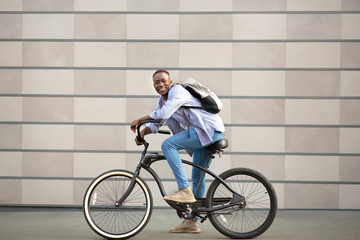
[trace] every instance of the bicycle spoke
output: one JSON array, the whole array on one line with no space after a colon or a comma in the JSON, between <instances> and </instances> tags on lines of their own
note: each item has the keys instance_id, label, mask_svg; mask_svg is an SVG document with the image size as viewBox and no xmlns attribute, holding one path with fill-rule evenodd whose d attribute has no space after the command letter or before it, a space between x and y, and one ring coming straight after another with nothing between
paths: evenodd
<instances>
[{"instance_id":1,"label":"bicycle spoke","mask_svg":"<svg viewBox=\"0 0 360 240\"><path fill-rule=\"evenodd\" d=\"M143 187L136 182L132 191L128 197L121 206L115 206L115 204L128 189L131 179L128 175L118 175L114 174L114 176L110 176L97 183L94 187L88 201L88 212L89 212L87 220L93 224L89 225L98 233L103 236L112 236L112 238L119 238L116 236L120 236L131 233L135 234L139 231L138 226L143 226L144 222L147 223L149 215L148 215L152 208L152 205L149 209L149 204L153 204L149 200L147 193Z\"/></svg>"},{"instance_id":2,"label":"bicycle spoke","mask_svg":"<svg viewBox=\"0 0 360 240\"><path fill-rule=\"evenodd\" d=\"M276 204L274 209L271 201L276 200L276 196L274 192L270 193L274 195L272 199L269 193L269 189L272 191L269 183L264 184L264 182L255 177L257 173L251 169L231 169L224 173L222 178L231 189L245 198L246 206L242 208L238 205L232 206L209 215L210 220L217 229L225 235L231 238L251 238L260 234L268 228L275 216L274 211L276 212ZM233 198L234 194L219 181L215 181L209 188L209 194L207 203L211 206L216 198ZM266 222L272 212L271 220Z\"/></svg>"}]
</instances>

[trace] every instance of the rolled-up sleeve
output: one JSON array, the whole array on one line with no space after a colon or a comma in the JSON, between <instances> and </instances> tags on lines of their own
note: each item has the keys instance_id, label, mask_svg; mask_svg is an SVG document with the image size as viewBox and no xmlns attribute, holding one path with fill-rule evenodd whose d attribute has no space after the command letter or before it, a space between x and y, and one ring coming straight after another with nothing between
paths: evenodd
<instances>
[{"instance_id":1,"label":"rolled-up sleeve","mask_svg":"<svg viewBox=\"0 0 360 240\"><path fill-rule=\"evenodd\" d=\"M160 125L159 124L149 123L145 125L151 130L151 133L157 133L157 132L160 127Z\"/></svg>"}]
</instances>

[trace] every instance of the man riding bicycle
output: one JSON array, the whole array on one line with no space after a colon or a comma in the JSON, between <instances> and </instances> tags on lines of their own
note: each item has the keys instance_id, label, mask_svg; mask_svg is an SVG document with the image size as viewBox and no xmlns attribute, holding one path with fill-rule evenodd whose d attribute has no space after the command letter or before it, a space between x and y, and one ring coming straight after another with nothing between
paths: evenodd
<instances>
[{"instance_id":1,"label":"man riding bicycle","mask_svg":"<svg viewBox=\"0 0 360 240\"><path fill-rule=\"evenodd\" d=\"M199 183L201 175L201 170L193 166L192 175L193 191L200 184L199 192L195 197L191 191L189 181L184 172L181 159L178 151L185 149L189 154L193 156L193 162L201 166L205 167L205 163L211 153L206 147L224 138L225 128L222 120L218 114L210 113L200 108L190 108L193 107L201 107L200 101L189 93L185 88L178 84L173 84L168 71L161 69L153 73L153 85L156 91L160 96L155 111L141 118L137 119L132 122L130 127L133 132L136 132L136 127L145 120L160 119L164 120L171 131L174 134L163 142L161 148L174 174L179 190L169 196L165 196L163 200L185 203L192 203L203 196L205 192L205 178ZM186 220L177 227L171 229L171 232L190 232L197 233L201 231L196 221ZM157 132L161 125L156 123L150 123L139 133L142 138L148 134ZM135 139L138 146L143 143L137 139Z\"/></svg>"}]
</instances>

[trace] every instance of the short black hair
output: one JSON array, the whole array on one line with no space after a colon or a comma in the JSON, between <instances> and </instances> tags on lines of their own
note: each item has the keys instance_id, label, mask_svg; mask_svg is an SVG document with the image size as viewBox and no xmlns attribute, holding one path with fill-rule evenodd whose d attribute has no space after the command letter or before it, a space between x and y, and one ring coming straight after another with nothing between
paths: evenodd
<instances>
[{"instance_id":1,"label":"short black hair","mask_svg":"<svg viewBox=\"0 0 360 240\"><path fill-rule=\"evenodd\" d=\"M170 78L170 74L167 70L163 69L159 69L156 71L155 72L152 77L154 78L155 75L159 73L166 73Z\"/></svg>"}]
</instances>

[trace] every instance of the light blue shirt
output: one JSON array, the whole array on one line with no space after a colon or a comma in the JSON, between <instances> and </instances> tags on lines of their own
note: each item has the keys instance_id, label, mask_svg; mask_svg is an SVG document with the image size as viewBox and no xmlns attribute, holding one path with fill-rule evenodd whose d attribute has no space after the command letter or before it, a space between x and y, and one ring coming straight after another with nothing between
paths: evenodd
<instances>
[{"instance_id":1,"label":"light blue shirt","mask_svg":"<svg viewBox=\"0 0 360 240\"><path fill-rule=\"evenodd\" d=\"M225 132L225 128L222 120L218 114L213 114L201 109L193 108L181 108L181 106L201 106L200 101L194 97L185 89L180 85L172 85L168 93L168 99L165 101L161 95L159 99L155 110L149 116L154 119L160 119L164 120L171 131L174 134L181 132L189 128L194 128L198 135L202 146L208 145L212 141L212 137L215 131L221 132ZM151 129L152 133L156 133L161 126L161 124L150 123L146 125Z\"/></svg>"}]
</instances>

